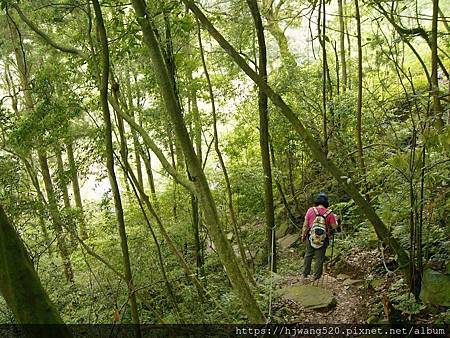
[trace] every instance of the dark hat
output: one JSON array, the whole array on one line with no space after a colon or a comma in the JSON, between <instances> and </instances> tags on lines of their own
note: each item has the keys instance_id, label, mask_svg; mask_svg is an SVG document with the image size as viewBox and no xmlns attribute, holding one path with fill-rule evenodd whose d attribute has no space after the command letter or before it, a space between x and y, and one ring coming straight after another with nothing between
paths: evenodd
<instances>
[{"instance_id":1,"label":"dark hat","mask_svg":"<svg viewBox=\"0 0 450 338\"><path fill-rule=\"evenodd\" d=\"M322 205L328 208L329 205L328 198L327 194L323 192L321 192L316 198L315 202L315 206Z\"/></svg>"}]
</instances>

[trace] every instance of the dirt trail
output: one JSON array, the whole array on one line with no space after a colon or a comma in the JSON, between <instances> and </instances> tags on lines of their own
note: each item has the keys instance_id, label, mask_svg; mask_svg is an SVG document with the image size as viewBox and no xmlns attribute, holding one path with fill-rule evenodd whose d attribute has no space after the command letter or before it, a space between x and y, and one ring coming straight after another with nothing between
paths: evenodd
<instances>
[{"instance_id":1,"label":"dirt trail","mask_svg":"<svg viewBox=\"0 0 450 338\"><path fill-rule=\"evenodd\" d=\"M336 305L332 308L317 309L313 310L304 308L299 304L291 300L286 299L282 299L275 306L275 320L282 322L313 324L323 324L366 323L369 312L370 304L375 298L373 296L375 291L368 288L367 281L368 277L371 277L371 271L374 266L380 263L379 253L375 250L370 251L352 250L345 261L345 264L339 268L335 267L327 270L320 279L308 284L330 290L333 294L336 300ZM285 275L279 282L278 287L280 288L292 285L302 284L301 277L301 273L297 272L296 274Z\"/></svg>"}]
</instances>

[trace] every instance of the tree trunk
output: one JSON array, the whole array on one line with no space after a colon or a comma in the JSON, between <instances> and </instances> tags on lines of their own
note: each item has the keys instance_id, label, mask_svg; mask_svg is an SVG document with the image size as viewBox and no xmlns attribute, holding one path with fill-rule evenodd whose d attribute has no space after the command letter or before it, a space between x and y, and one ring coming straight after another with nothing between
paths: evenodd
<instances>
[{"instance_id":1,"label":"tree trunk","mask_svg":"<svg viewBox=\"0 0 450 338\"><path fill-rule=\"evenodd\" d=\"M131 179L138 191L141 198L157 224L161 233L166 241L170 249L175 255L186 275L190 279L192 283L196 288L200 298L202 301L205 297L205 291L199 280L195 276L192 272L184 258L182 254L178 249L175 244L175 243L169 235L156 211L149 198L145 193L144 188L138 184L138 182L133 172L129 170L129 175ZM119 116L129 116L124 114L118 102L114 96L110 96L110 103L113 108Z\"/></svg>"},{"instance_id":2,"label":"tree trunk","mask_svg":"<svg viewBox=\"0 0 450 338\"><path fill-rule=\"evenodd\" d=\"M357 186L352 182L351 178L347 176L331 161L327 157L319 145L309 131L304 126L292 110L276 92L257 74L253 71L239 54L223 37L214 27L198 7L190 0L182 0L189 7L211 35L232 58L236 63L268 96L276 106L280 108L281 113L288 119L298 134L304 141L310 150L313 158L320 162L325 169L332 175L361 209L373 226L379 238L387 245L391 247L396 254L402 272L406 272L406 278L409 278L407 269L409 259L407 254L396 239L391 234L368 201L360 194Z\"/></svg>"},{"instance_id":3,"label":"tree trunk","mask_svg":"<svg viewBox=\"0 0 450 338\"><path fill-rule=\"evenodd\" d=\"M140 154L141 158L143 159L148 181L153 202L157 207L157 202L156 189L154 179L152 166L151 159L151 154L149 150L147 149L146 153L145 153L143 148L139 142L136 145Z\"/></svg>"},{"instance_id":4,"label":"tree trunk","mask_svg":"<svg viewBox=\"0 0 450 338\"><path fill-rule=\"evenodd\" d=\"M338 6L340 34L340 48L339 46L341 60L340 61L340 62L342 69L341 73L342 77L342 82L341 80L342 87L342 91L344 94L347 88L347 66L346 62L345 39L345 32L343 6L343 1L345 0L338 0Z\"/></svg>"},{"instance_id":5,"label":"tree trunk","mask_svg":"<svg viewBox=\"0 0 450 338\"><path fill-rule=\"evenodd\" d=\"M5 79L8 91L8 94L11 98L11 103L14 113L15 111L16 116L20 115L18 108L18 102L16 90L12 76L10 70L9 63L5 61L4 65L5 69Z\"/></svg>"},{"instance_id":6,"label":"tree trunk","mask_svg":"<svg viewBox=\"0 0 450 338\"><path fill-rule=\"evenodd\" d=\"M128 160L128 149L123 120L120 116L117 116L118 127L120 143L120 151L123 169L125 174L125 179L129 180L134 193L153 239L157 250L158 261L169 298L176 313L181 323L185 321L181 317L177 301L173 292L172 286L169 280L166 272L165 265L162 255L160 246L146 213L142 203L142 197L138 192L138 190L144 192L143 180L139 180L139 176L134 175L134 173ZM113 90L113 94L115 102L119 102L118 97L119 96L117 90Z\"/></svg>"},{"instance_id":7,"label":"tree trunk","mask_svg":"<svg viewBox=\"0 0 450 338\"><path fill-rule=\"evenodd\" d=\"M270 159L269 144L269 130L268 107L268 99L266 94L259 88L258 95L259 119L259 127L261 159L264 176L264 192L266 228L266 257L268 257L269 269L274 272L277 272L277 260L275 230L275 222L273 197L272 174ZM256 31L259 49L258 65L259 75L267 83L267 57L264 31L257 1L255 0L246 0L251 11Z\"/></svg>"},{"instance_id":8,"label":"tree trunk","mask_svg":"<svg viewBox=\"0 0 450 338\"><path fill-rule=\"evenodd\" d=\"M274 0L262 0L262 12L264 16L267 21L267 28L270 33L275 39L277 43L279 50L283 66L290 70L290 67L294 67L297 65L296 60L289 48L288 41L284 33L279 24L280 19L278 14L280 8L274 7Z\"/></svg>"},{"instance_id":9,"label":"tree trunk","mask_svg":"<svg viewBox=\"0 0 450 338\"><path fill-rule=\"evenodd\" d=\"M131 87L130 75L128 69L128 73L125 77L125 96L123 100L124 105L127 107L129 112L137 112L137 116L133 113L131 117L135 119L140 126L141 124L141 117L140 112L137 108L136 110L133 101L133 97ZM137 176L139 183L144 187L143 180L143 173L141 159L141 155L139 147L139 141L137 133L134 129L131 130L133 141L133 146ZM130 69L130 64L128 64L128 68ZM141 93L137 93L139 97Z\"/></svg>"},{"instance_id":10,"label":"tree trunk","mask_svg":"<svg viewBox=\"0 0 450 338\"><path fill-rule=\"evenodd\" d=\"M318 16L318 33L319 41L321 45L322 49L322 111L323 133L323 146L324 152L328 157L328 141L329 137L328 132L327 109L327 79L328 69L327 56L325 35L326 33L326 16L325 9L326 7L325 0L321 0L319 5Z\"/></svg>"},{"instance_id":11,"label":"tree trunk","mask_svg":"<svg viewBox=\"0 0 450 338\"><path fill-rule=\"evenodd\" d=\"M433 116L435 120L435 126L439 129L443 127L444 125L442 117L442 109L439 97L438 67L438 63L439 59L438 54L438 43L437 39L438 31L438 22L439 0L433 0L432 24L431 31L430 47L431 49L431 68L432 72L431 77L432 102L433 112Z\"/></svg>"},{"instance_id":12,"label":"tree trunk","mask_svg":"<svg viewBox=\"0 0 450 338\"><path fill-rule=\"evenodd\" d=\"M19 324L39 324L41 325L31 327L23 326L26 332L28 337L47 337L50 329L53 337L73 337L52 303L43 287L35 270L25 247L17 232L9 221L1 205L0 206L0 291L8 306L14 315Z\"/></svg>"},{"instance_id":13,"label":"tree trunk","mask_svg":"<svg viewBox=\"0 0 450 338\"><path fill-rule=\"evenodd\" d=\"M438 5L438 10L439 16L440 16L442 20L441 21L444 25L444 26L449 34L450 32L450 26L448 22L448 19L444 14L439 6Z\"/></svg>"},{"instance_id":14,"label":"tree trunk","mask_svg":"<svg viewBox=\"0 0 450 338\"><path fill-rule=\"evenodd\" d=\"M284 192L281 184L277 178L275 176L274 180L278 191L282 200L282 202L287 212L289 218L294 225L295 225L295 218L293 214L287 201L286 196ZM271 142L269 140L269 146L271 157L272 164L275 169L277 167L276 162L274 148Z\"/></svg>"},{"instance_id":15,"label":"tree trunk","mask_svg":"<svg viewBox=\"0 0 450 338\"><path fill-rule=\"evenodd\" d=\"M214 95L212 85L206 63L201 36L201 30L200 23L198 23L198 39L203 69L207 82L210 99L213 118L213 128L214 148L218 158L223 174L225 182L225 187L227 195L228 209L229 209L233 231L235 235L242 261L248 277L250 281L254 281L248 270L248 263L244 247L240 237L240 233L236 214L234 206L232 190L228 172L219 145L219 139L217 127L217 115ZM200 158L198 162L201 162Z\"/></svg>"},{"instance_id":16,"label":"tree trunk","mask_svg":"<svg viewBox=\"0 0 450 338\"><path fill-rule=\"evenodd\" d=\"M42 150L38 148L38 156L42 175L47 196L49 211L57 237L57 244L60 255L63 262L66 280L74 284L74 276L66 244L65 237L63 230L62 221L59 213L58 206L52 181L50 171L48 165L46 153Z\"/></svg>"},{"instance_id":17,"label":"tree trunk","mask_svg":"<svg viewBox=\"0 0 450 338\"><path fill-rule=\"evenodd\" d=\"M296 189L295 186L294 175L293 171L296 169L294 167L296 163L296 159L294 158L294 154L291 148L291 143L289 139L288 144L287 151L288 173L289 180L288 185L291 194L294 202L294 208L297 213L298 213L299 209L299 205L297 197Z\"/></svg>"},{"instance_id":18,"label":"tree trunk","mask_svg":"<svg viewBox=\"0 0 450 338\"><path fill-rule=\"evenodd\" d=\"M46 153L38 146L38 156L41 172L43 178L47 196L49 211L57 237L57 245L63 262L65 275L68 282L73 283L73 273L71 263L68 254L64 237L62 230L61 219L59 213L58 206L48 165ZM34 102L31 94L31 90L29 68L26 63L25 53L21 42L18 38L19 32L17 26L12 23L10 19L8 19L12 43L13 41L15 55L21 84L24 95L25 107L28 114L33 114L35 109Z\"/></svg>"},{"instance_id":19,"label":"tree trunk","mask_svg":"<svg viewBox=\"0 0 450 338\"><path fill-rule=\"evenodd\" d=\"M143 175L142 171L141 158L138 149L138 144L137 146L138 141L136 137L133 137L134 153L135 159L135 163L137 175L137 178L140 184L143 186Z\"/></svg>"},{"instance_id":20,"label":"tree trunk","mask_svg":"<svg viewBox=\"0 0 450 338\"><path fill-rule=\"evenodd\" d=\"M194 126L193 129L193 139L197 156L200 162L202 162L202 127L200 114L198 105L196 84L194 82L192 69L190 67L187 71L187 77L190 85L188 93L191 106L191 112ZM191 194L192 227L194 242L194 246L197 277L200 274L204 275L203 268L203 263L204 261L202 253L202 245L200 239L200 231L201 227L200 214L198 199L193 192ZM192 58L192 50L188 44L188 53Z\"/></svg>"},{"instance_id":21,"label":"tree trunk","mask_svg":"<svg viewBox=\"0 0 450 338\"><path fill-rule=\"evenodd\" d=\"M203 209L210 236L216 246L220 259L226 270L230 280L243 305L243 309L246 313L250 321L254 323L265 323L265 318L258 305L251 291L247 282L241 273L238 262L229 242L226 237L221 225L217 211L216 206L200 163L192 146L187 129L170 80L168 71L155 35L153 24L149 19L146 6L143 0L133 0L132 2L137 18L142 30L145 44L147 45L150 57L159 87L165 103L167 111L172 121L176 135L182 147L189 170L194 180L194 185Z\"/></svg>"},{"instance_id":22,"label":"tree trunk","mask_svg":"<svg viewBox=\"0 0 450 338\"><path fill-rule=\"evenodd\" d=\"M172 128L169 124L166 129L169 141L169 147L172 165L175 171L179 172L177 166L175 151L175 147L172 135ZM174 221L176 222L178 217L177 206L177 181L174 177L172 184L173 184L172 197L173 195L172 206L172 210Z\"/></svg>"},{"instance_id":23,"label":"tree trunk","mask_svg":"<svg viewBox=\"0 0 450 338\"><path fill-rule=\"evenodd\" d=\"M126 280L129 292L129 299L130 303L132 320L135 325L140 323L131 268L125 223L120 192L114 168L113 146L112 139L112 128L108 103L108 96L109 62L109 51L107 38L100 6L98 0L93 0L93 4L97 29L97 33L101 44L101 69L100 84L99 88L100 92L100 98L105 128L106 158L106 165L113 195L116 215L118 224ZM140 336L140 330L138 327L135 332Z\"/></svg>"},{"instance_id":24,"label":"tree trunk","mask_svg":"<svg viewBox=\"0 0 450 338\"><path fill-rule=\"evenodd\" d=\"M348 25L348 20L344 20L344 25L345 33L347 40L347 54L346 52L347 57L346 58L351 61L352 55L352 49L351 42ZM348 90L352 90L352 83L351 78L352 80L351 71L351 67L350 67L348 68L347 69L347 81L346 85ZM344 12L344 16L347 16L347 12L345 8L346 7L343 8ZM345 0L343 4L345 5Z\"/></svg>"},{"instance_id":25,"label":"tree trunk","mask_svg":"<svg viewBox=\"0 0 450 338\"><path fill-rule=\"evenodd\" d=\"M79 227L80 235L81 239L87 239L88 235L86 229L86 224L84 212L81 195L77 167L74 156L73 143L72 138L66 142L67 159L68 158L70 172L71 176L72 188L76 208L78 209L79 215Z\"/></svg>"},{"instance_id":26,"label":"tree trunk","mask_svg":"<svg viewBox=\"0 0 450 338\"><path fill-rule=\"evenodd\" d=\"M140 185L144 186L142 169L141 158L138 147L138 143L139 141L136 133L133 129L132 133L133 139L133 144L135 160L135 165L137 174L137 178ZM139 115L137 118L137 123L140 123Z\"/></svg>"},{"instance_id":27,"label":"tree trunk","mask_svg":"<svg viewBox=\"0 0 450 338\"><path fill-rule=\"evenodd\" d=\"M59 188L62 194L65 209L69 209L71 208L68 190L67 188L67 184L64 171L64 164L62 156L62 152L60 147L56 147L58 148L55 150L56 155L58 172L58 182Z\"/></svg>"},{"instance_id":28,"label":"tree trunk","mask_svg":"<svg viewBox=\"0 0 450 338\"><path fill-rule=\"evenodd\" d=\"M362 81L363 77L362 60L361 26L359 6L359 0L355 0L355 15L357 27L358 65L358 95L357 99L356 122L356 130L358 161L360 167L361 173L365 180L365 175L366 171L363 152L362 131L362 94L363 86Z\"/></svg>"}]
</instances>

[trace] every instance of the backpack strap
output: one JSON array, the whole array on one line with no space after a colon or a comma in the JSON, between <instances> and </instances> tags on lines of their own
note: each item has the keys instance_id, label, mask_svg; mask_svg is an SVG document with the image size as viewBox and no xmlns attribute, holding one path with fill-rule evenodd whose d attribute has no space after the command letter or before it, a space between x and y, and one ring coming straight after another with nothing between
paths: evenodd
<instances>
[{"instance_id":1,"label":"backpack strap","mask_svg":"<svg viewBox=\"0 0 450 338\"><path fill-rule=\"evenodd\" d=\"M332 211L329 209L321 216L325 219L330 215Z\"/></svg>"},{"instance_id":2,"label":"backpack strap","mask_svg":"<svg viewBox=\"0 0 450 338\"><path fill-rule=\"evenodd\" d=\"M320 214L315 206L314 208L313 206L313 210L315 214L315 216L320 216Z\"/></svg>"}]
</instances>

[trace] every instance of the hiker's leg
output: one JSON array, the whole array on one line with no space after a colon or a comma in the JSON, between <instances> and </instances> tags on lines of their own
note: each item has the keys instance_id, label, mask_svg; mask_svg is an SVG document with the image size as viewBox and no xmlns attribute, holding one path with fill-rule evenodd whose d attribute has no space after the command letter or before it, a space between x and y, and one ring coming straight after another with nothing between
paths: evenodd
<instances>
[{"instance_id":1,"label":"hiker's leg","mask_svg":"<svg viewBox=\"0 0 450 338\"><path fill-rule=\"evenodd\" d=\"M324 245L320 248L316 250L316 270L314 276L315 279L319 279L321 277L323 270L323 264L325 259L326 251L327 247L329 243L328 239L326 239Z\"/></svg>"},{"instance_id":2,"label":"hiker's leg","mask_svg":"<svg viewBox=\"0 0 450 338\"><path fill-rule=\"evenodd\" d=\"M303 276L306 277L310 274L312 260L314 253L314 249L310 244L309 240L307 238L306 243L306 250L304 258L304 265Z\"/></svg>"}]
</instances>

